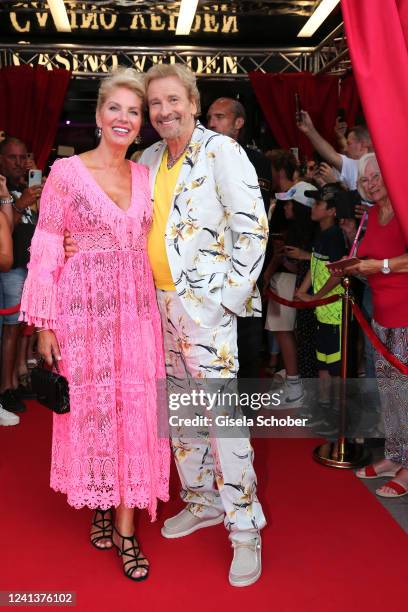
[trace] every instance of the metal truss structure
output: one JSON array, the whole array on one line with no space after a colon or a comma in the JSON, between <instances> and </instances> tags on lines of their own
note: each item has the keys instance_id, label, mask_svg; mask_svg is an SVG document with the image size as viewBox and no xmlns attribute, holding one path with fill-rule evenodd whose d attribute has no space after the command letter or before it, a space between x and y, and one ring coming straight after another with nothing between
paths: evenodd
<instances>
[{"instance_id":1,"label":"metal truss structure","mask_svg":"<svg viewBox=\"0 0 408 612\"><path fill-rule=\"evenodd\" d=\"M186 64L201 77L236 78L248 78L248 73L257 70L263 72L312 71L314 64L313 49L307 48L258 49L250 48L222 48L169 46L157 48L153 47L107 47L95 45L62 44L44 45L0 45L0 67L15 65L44 65L47 69L60 68L71 69L74 78L98 78L119 64L131 66L140 71L145 71L154 63L173 63L177 62Z\"/></svg>"},{"instance_id":2,"label":"metal truss structure","mask_svg":"<svg viewBox=\"0 0 408 612\"><path fill-rule=\"evenodd\" d=\"M308 71L318 74L325 72L329 73L342 74L351 68L347 44L342 24L316 48L271 48L267 49L251 48L223 48L167 46L158 48L152 47L119 47L115 48L93 45L64 44L44 45L0 45L0 67L15 65L42 65L49 69L64 67L71 70L74 78L98 78L119 64L132 66L138 70L145 71L154 63L173 63L178 62L186 64L194 70L200 78L245 79L251 71L282 73Z\"/></svg>"}]
</instances>

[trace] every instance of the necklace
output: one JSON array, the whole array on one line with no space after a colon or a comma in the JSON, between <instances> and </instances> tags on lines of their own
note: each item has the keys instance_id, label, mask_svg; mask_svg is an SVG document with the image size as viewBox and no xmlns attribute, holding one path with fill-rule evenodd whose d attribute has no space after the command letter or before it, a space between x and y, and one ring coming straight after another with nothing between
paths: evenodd
<instances>
[{"instance_id":1,"label":"necklace","mask_svg":"<svg viewBox=\"0 0 408 612\"><path fill-rule=\"evenodd\" d=\"M170 170L184 154L188 148L190 143L191 142L187 142L187 143L179 155L173 158L171 155L169 148L167 146L167 169Z\"/></svg>"}]
</instances>

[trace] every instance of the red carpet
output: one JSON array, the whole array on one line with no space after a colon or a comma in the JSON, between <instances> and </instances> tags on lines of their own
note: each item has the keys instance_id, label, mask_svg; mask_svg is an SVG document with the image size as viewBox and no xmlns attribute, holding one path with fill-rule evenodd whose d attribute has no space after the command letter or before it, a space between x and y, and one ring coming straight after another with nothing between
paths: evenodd
<instances>
[{"instance_id":1,"label":"red carpet","mask_svg":"<svg viewBox=\"0 0 408 612\"><path fill-rule=\"evenodd\" d=\"M260 484L259 491L269 523L263 532L264 570L262 578L256 585L243 589L231 588L227 581L231 550L223 525L207 529L180 540L165 540L160 535L161 521L182 507L176 496L177 482L174 474L172 502L162 505L158 522L150 525L146 512L140 515L137 531L152 565L149 581L142 583L133 583L121 574L120 559L111 551L97 551L87 542L91 511L71 509L65 502L65 497L50 490L48 484L51 414L44 408L31 404L18 427L0 428L1 537L0 590L37 591L75 591L77 595L76 609L82 612L185 610L208 612L215 610L273 610L277 612L315 612L319 607L328 612L359 611L383 612L406 601L407 536L362 484L350 472L321 467L311 459L314 440L255 440L256 466Z\"/></svg>"}]
</instances>

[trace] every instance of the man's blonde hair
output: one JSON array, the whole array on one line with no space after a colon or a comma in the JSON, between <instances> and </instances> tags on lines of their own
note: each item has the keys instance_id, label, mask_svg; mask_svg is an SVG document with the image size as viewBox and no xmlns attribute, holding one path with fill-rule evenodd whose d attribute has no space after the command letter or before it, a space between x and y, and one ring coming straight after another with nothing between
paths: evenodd
<instances>
[{"instance_id":1,"label":"man's blonde hair","mask_svg":"<svg viewBox=\"0 0 408 612\"><path fill-rule=\"evenodd\" d=\"M155 64L148 70L145 76L145 83L146 93L150 83L154 80L173 76L177 77L185 88L190 100L195 102L197 109L196 116L199 116L201 112L200 95L197 85L196 75L184 64L177 63L175 64Z\"/></svg>"},{"instance_id":2,"label":"man's blonde hair","mask_svg":"<svg viewBox=\"0 0 408 612\"><path fill-rule=\"evenodd\" d=\"M143 107L145 106L145 101L146 97L145 92L144 75L129 67L120 66L112 70L109 75L101 80L98 92L97 105L97 110L99 110L106 101L114 88L121 87L126 88L136 94L142 101Z\"/></svg>"}]
</instances>

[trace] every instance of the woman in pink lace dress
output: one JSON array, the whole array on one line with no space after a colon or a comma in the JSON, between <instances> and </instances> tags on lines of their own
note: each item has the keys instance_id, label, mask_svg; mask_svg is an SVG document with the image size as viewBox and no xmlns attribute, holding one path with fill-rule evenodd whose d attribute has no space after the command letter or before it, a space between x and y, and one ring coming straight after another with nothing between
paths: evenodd
<instances>
[{"instance_id":1,"label":"woman in pink lace dress","mask_svg":"<svg viewBox=\"0 0 408 612\"><path fill-rule=\"evenodd\" d=\"M142 77L132 70L121 68L103 81L99 91L96 119L101 132L101 141L95 150L55 162L43 191L38 225L31 245L31 258L21 306L23 320L39 328L39 352L51 363L51 352L61 361L62 371L69 381L71 410L67 415L54 415L51 472L51 488L67 494L68 503L76 508L87 506L96 509L91 529L91 542L100 549L116 546L122 556L125 574L133 580L145 579L148 574L148 562L142 554L134 537L134 508L147 508L153 521L156 515L157 499L168 500L169 449L167 439L158 437L158 417L156 382L165 378L161 328L152 277L146 250L146 238L152 214L147 168L124 159L127 149L139 132L142 118L144 90ZM79 252L68 260L64 259L63 238L67 229L78 244ZM117 508L113 526L112 507Z\"/></svg>"}]
</instances>

